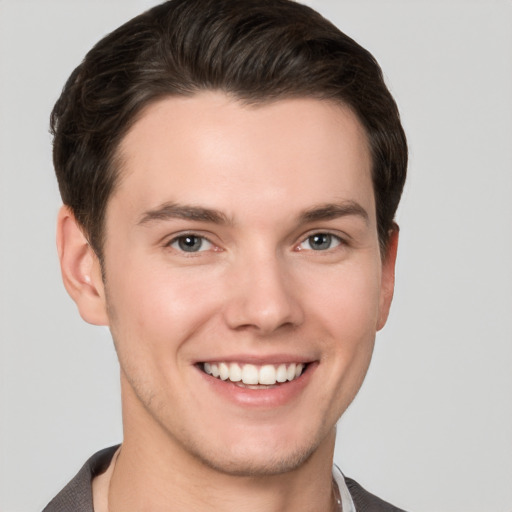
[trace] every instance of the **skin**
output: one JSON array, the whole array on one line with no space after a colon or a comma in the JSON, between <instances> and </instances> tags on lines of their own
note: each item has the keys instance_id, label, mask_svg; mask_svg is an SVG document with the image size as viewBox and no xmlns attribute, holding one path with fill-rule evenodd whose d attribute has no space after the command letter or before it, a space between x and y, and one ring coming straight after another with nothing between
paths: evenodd
<instances>
[{"instance_id":1,"label":"skin","mask_svg":"<svg viewBox=\"0 0 512 512\"><path fill-rule=\"evenodd\" d=\"M336 422L359 390L370 362L376 331L385 325L393 293L397 234L392 232L387 254L380 254L367 138L356 116L346 106L304 97L249 107L221 93L208 92L189 97L166 98L147 108L121 143L122 178L107 207L103 282L99 263L68 208L61 209L58 225L58 245L64 282L85 321L110 327L121 365L124 441L112 478L109 496L110 511L123 510L326 511L331 509L331 472ZM199 362L231 361L260 363L306 361L309 367L297 381L268 390L243 390L203 374ZM184 252L184 236L192 236L198 251ZM315 234L327 243L315 246Z\"/></svg>"}]
</instances>

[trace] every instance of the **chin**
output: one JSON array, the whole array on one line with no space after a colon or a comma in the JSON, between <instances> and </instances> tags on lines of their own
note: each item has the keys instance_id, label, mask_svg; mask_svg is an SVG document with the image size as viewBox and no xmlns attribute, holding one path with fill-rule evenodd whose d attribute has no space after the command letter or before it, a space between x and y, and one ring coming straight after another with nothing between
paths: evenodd
<instances>
[{"instance_id":1,"label":"chin","mask_svg":"<svg viewBox=\"0 0 512 512\"><path fill-rule=\"evenodd\" d=\"M223 474L235 476L256 477L274 476L294 471L308 462L321 448L325 444L329 446L334 443L335 432L333 428L331 436L318 433L309 435L303 435L301 439L293 439L293 436L289 436L285 439L274 439L263 432L244 439L226 441L221 444L219 439L216 443L204 440L200 443L190 443L184 448L200 463ZM204 449L209 445L211 449Z\"/></svg>"},{"instance_id":2,"label":"chin","mask_svg":"<svg viewBox=\"0 0 512 512\"><path fill-rule=\"evenodd\" d=\"M250 477L257 477L274 476L279 475L293 471L307 462L315 451L315 448L311 447L300 450L288 451L283 450L283 453L277 453L267 454L261 452L254 454L251 449L248 453L231 454L215 457L211 454L197 453L195 455L203 464L220 473L233 476Z\"/></svg>"}]
</instances>

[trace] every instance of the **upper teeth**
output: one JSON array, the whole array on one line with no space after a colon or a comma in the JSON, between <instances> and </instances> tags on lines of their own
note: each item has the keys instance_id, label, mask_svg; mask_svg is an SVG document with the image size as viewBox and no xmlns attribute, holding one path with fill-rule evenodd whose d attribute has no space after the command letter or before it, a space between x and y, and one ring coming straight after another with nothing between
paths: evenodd
<instances>
[{"instance_id":1,"label":"upper teeth","mask_svg":"<svg viewBox=\"0 0 512 512\"><path fill-rule=\"evenodd\" d=\"M241 366L237 363L229 363L222 362L218 363L204 363L204 371L214 377L235 382L242 382L248 385L273 385L277 383L282 383L287 381L291 381L300 376L305 366L303 363L297 363L274 365L267 364L259 367L252 364L245 364Z\"/></svg>"}]
</instances>

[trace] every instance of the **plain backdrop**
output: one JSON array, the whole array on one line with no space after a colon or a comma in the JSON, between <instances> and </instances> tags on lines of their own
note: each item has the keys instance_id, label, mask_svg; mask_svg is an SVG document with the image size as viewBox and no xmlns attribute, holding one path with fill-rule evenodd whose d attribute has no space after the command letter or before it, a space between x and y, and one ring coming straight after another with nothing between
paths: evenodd
<instances>
[{"instance_id":1,"label":"plain backdrop","mask_svg":"<svg viewBox=\"0 0 512 512\"><path fill-rule=\"evenodd\" d=\"M395 300L388 326L378 335L375 355L364 387L339 424L336 460L345 472L373 492L400 507L417 512L512 512L512 3L508 0L421 1L409 0L318 0L309 2L377 57L400 107L411 150L410 175L398 218L402 230ZM0 509L4 512L40 511L95 450L121 441L118 367L108 330L84 324L61 284L54 239L56 215L60 202L52 168L48 116L63 84L88 49L103 35L156 2L145 0L0 0Z\"/></svg>"}]
</instances>

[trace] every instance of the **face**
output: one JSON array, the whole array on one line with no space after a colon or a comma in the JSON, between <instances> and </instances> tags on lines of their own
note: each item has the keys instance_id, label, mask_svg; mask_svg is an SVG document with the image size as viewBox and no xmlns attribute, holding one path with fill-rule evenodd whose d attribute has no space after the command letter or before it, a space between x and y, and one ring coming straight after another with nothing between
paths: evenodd
<instances>
[{"instance_id":1,"label":"face","mask_svg":"<svg viewBox=\"0 0 512 512\"><path fill-rule=\"evenodd\" d=\"M105 306L121 364L125 438L144 437L148 443L165 444L181 456L230 474L275 474L293 469L333 442L335 423L359 390L370 360L376 332L385 321L392 292L393 258L380 258L369 155L364 131L351 111L336 104L313 99L292 99L248 107L220 93L204 93L188 98L166 98L148 108L121 143L122 179L109 202L106 219L105 268Z\"/></svg>"}]
</instances>

